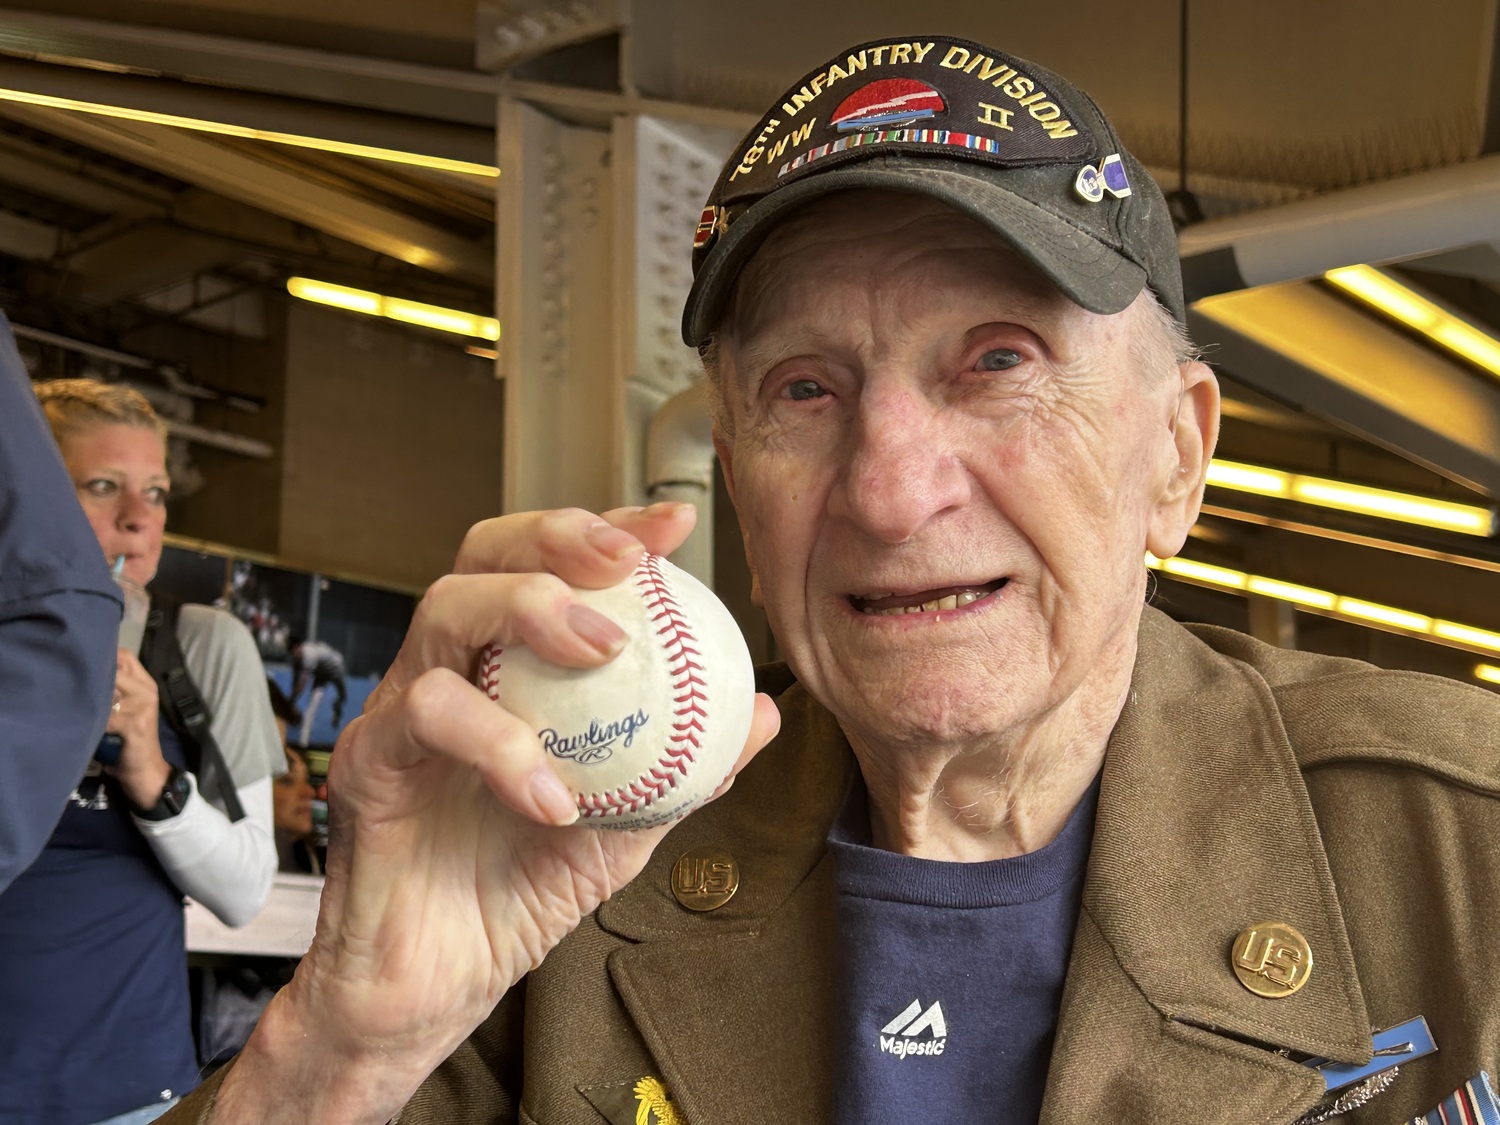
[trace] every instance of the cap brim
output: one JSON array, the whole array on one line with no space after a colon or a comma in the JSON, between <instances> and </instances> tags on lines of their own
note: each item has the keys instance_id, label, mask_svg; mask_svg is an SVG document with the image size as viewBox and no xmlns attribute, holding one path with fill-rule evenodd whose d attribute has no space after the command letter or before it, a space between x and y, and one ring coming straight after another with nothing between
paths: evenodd
<instances>
[{"instance_id":1,"label":"cap brim","mask_svg":"<svg viewBox=\"0 0 1500 1125\"><path fill-rule=\"evenodd\" d=\"M1111 314L1125 310L1147 284L1146 269L1100 242L1095 236L1005 188L999 181L1007 170L945 167L946 162L932 159L871 160L808 177L765 196L732 222L695 277L683 314L683 339L692 348L701 345L716 327L733 284L746 262L788 211L812 199L838 191L873 188L915 193L935 198L971 216L1000 235L1073 301L1094 313Z\"/></svg>"}]
</instances>

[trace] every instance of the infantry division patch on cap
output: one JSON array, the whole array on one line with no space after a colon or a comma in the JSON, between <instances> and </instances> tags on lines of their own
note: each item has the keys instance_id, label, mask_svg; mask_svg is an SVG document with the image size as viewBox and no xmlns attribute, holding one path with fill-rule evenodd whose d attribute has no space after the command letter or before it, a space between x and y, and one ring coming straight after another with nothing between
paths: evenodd
<instances>
[{"instance_id":1,"label":"infantry division patch on cap","mask_svg":"<svg viewBox=\"0 0 1500 1125\"><path fill-rule=\"evenodd\" d=\"M972 158L1007 167L1084 161L1097 150L1080 107L1071 109L1052 76L1003 53L959 40L931 38L907 41L871 43L854 49L809 76L764 117L722 182L721 204L760 195L799 178L821 160L822 170L863 154L859 150L879 144L883 151L948 155L955 148Z\"/></svg>"},{"instance_id":2,"label":"infantry division patch on cap","mask_svg":"<svg viewBox=\"0 0 1500 1125\"><path fill-rule=\"evenodd\" d=\"M1149 284L1178 321L1184 318L1175 234L1160 191L1091 100L1060 76L998 50L947 36L923 36L870 42L840 53L794 85L772 106L733 151L707 201L693 237L694 285L684 312L684 339L695 347L707 339L740 269L766 235L794 206L830 191L869 188L926 194L975 217L1011 242L1071 298L1095 313L1119 313Z\"/></svg>"}]
</instances>

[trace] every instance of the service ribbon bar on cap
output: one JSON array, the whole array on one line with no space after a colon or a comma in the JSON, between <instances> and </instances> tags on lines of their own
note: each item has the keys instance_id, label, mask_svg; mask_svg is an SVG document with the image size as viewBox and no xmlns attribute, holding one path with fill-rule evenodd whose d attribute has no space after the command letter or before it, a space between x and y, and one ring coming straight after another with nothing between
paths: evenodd
<instances>
[{"instance_id":1,"label":"service ribbon bar on cap","mask_svg":"<svg viewBox=\"0 0 1500 1125\"><path fill-rule=\"evenodd\" d=\"M937 153L956 147L1005 167L1080 161L1099 154L1082 116L1056 88L1056 83L1025 62L967 41L938 38L877 42L860 46L803 79L762 121L728 171L720 203L764 194L821 159L828 167L842 155L870 145L889 146L891 151Z\"/></svg>"},{"instance_id":2,"label":"service ribbon bar on cap","mask_svg":"<svg viewBox=\"0 0 1500 1125\"><path fill-rule=\"evenodd\" d=\"M710 192L693 235L694 283L684 310L683 339L698 348L713 334L738 272L787 212L821 194L863 188L928 195L978 219L1005 238L1073 300L1096 314L1114 314L1126 308L1147 285L1180 323L1185 317L1175 232L1160 191L1090 98L1062 77L997 49L950 37L921 36L870 42L840 53L787 89L737 145Z\"/></svg>"}]
</instances>

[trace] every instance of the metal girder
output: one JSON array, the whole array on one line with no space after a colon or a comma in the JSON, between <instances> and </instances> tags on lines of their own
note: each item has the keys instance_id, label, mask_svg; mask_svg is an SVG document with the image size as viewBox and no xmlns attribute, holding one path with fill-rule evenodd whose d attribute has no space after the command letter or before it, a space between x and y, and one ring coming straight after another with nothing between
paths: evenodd
<instances>
[{"instance_id":1,"label":"metal girder","mask_svg":"<svg viewBox=\"0 0 1500 1125\"><path fill-rule=\"evenodd\" d=\"M493 126L436 121L420 117L228 89L171 79L111 73L0 56L0 90L192 119L295 136L313 138L483 165L493 164Z\"/></svg>"},{"instance_id":2,"label":"metal girder","mask_svg":"<svg viewBox=\"0 0 1500 1125\"><path fill-rule=\"evenodd\" d=\"M181 130L6 103L0 106L0 114L168 174L195 185L434 272L487 282L493 268L484 246L391 209L298 176L240 151Z\"/></svg>"},{"instance_id":3,"label":"metal girder","mask_svg":"<svg viewBox=\"0 0 1500 1125\"><path fill-rule=\"evenodd\" d=\"M0 52L42 60L103 64L139 74L187 79L193 82L361 107L491 128L495 118L495 79L489 75L232 38L0 8Z\"/></svg>"},{"instance_id":4,"label":"metal girder","mask_svg":"<svg viewBox=\"0 0 1500 1125\"><path fill-rule=\"evenodd\" d=\"M1239 380L1276 399L1323 418L1457 482L1500 497L1500 382L1452 361L1408 335L1364 313L1314 283L1296 282L1225 294L1197 302L1189 311L1189 328L1196 340L1210 347L1210 357Z\"/></svg>"},{"instance_id":5,"label":"metal girder","mask_svg":"<svg viewBox=\"0 0 1500 1125\"><path fill-rule=\"evenodd\" d=\"M1334 268L1352 264L1396 261L1487 241L1500 227L1500 154L1464 163L1329 193L1293 203L1190 225L1178 232L1187 300L1254 286L1314 277Z\"/></svg>"},{"instance_id":6,"label":"metal girder","mask_svg":"<svg viewBox=\"0 0 1500 1125\"><path fill-rule=\"evenodd\" d=\"M8 212L0 211L0 253L30 261L45 261L55 255L59 242L59 233L54 227Z\"/></svg>"},{"instance_id":7,"label":"metal girder","mask_svg":"<svg viewBox=\"0 0 1500 1125\"><path fill-rule=\"evenodd\" d=\"M502 87L506 96L535 105L577 123L607 128L613 118L624 115L642 115L666 120L732 130L738 137L757 121L755 115L739 111L697 106L654 98L540 82L502 78Z\"/></svg>"},{"instance_id":8,"label":"metal girder","mask_svg":"<svg viewBox=\"0 0 1500 1125\"><path fill-rule=\"evenodd\" d=\"M628 23L626 0L566 0L562 4L549 0L482 0L477 9L476 62L482 71L499 71L559 48L619 31Z\"/></svg>"},{"instance_id":9,"label":"metal girder","mask_svg":"<svg viewBox=\"0 0 1500 1125\"><path fill-rule=\"evenodd\" d=\"M0 135L0 179L73 205L102 213L133 216L164 215L170 210L171 200L170 192L149 189L144 183L137 192L114 184L96 175L85 175L80 167L66 168L55 154L15 137Z\"/></svg>"},{"instance_id":10,"label":"metal girder","mask_svg":"<svg viewBox=\"0 0 1500 1125\"><path fill-rule=\"evenodd\" d=\"M501 177L499 182L496 293L503 333L497 370L505 379L504 501L506 511L575 506L601 511L615 506L621 428L615 382L621 313L613 269L615 226L609 133L567 126L519 102L502 99L499 112Z\"/></svg>"},{"instance_id":11,"label":"metal girder","mask_svg":"<svg viewBox=\"0 0 1500 1125\"><path fill-rule=\"evenodd\" d=\"M173 229L162 221L148 221L68 257L69 289L91 303L104 305L131 299L228 262L239 256L236 248L211 237Z\"/></svg>"}]
</instances>

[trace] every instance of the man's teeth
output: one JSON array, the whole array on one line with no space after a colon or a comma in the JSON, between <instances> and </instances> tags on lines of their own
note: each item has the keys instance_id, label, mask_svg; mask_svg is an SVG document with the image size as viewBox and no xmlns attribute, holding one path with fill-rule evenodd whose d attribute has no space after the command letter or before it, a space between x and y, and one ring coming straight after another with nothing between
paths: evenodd
<instances>
[{"instance_id":1,"label":"man's teeth","mask_svg":"<svg viewBox=\"0 0 1500 1125\"><path fill-rule=\"evenodd\" d=\"M956 595L951 595L913 606L883 608L882 609L868 608L863 612L873 615L896 615L956 609L971 604L985 596L981 593L967 591Z\"/></svg>"}]
</instances>

